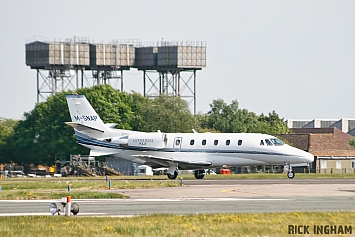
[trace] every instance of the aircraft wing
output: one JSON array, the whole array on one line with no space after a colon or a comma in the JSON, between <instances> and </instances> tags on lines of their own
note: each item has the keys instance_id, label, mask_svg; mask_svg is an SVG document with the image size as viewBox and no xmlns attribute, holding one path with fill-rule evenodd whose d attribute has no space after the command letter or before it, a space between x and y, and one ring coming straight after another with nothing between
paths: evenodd
<instances>
[{"instance_id":1,"label":"aircraft wing","mask_svg":"<svg viewBox=\"0 0 355 237\"><path fill-rule=\"evenodd\" d=\"M171 158L153 156L151 155L132 155L132 156L146 161L148 165L154 168L163 167L169 167L171 163L179 164L177 165L181 169L193 169L198 168L211 166L213 162L205 161L195 161L179 160L175 160Z\"/></svg>"},{"instance_id":2,"label":"aircraft wing","mask_svg":"<svg viewBox=\"0 0 355 237\"><path fill-rule=\"evenodd\" d=\"M90 150L90 156L98 156L113 155L118 154L118 152L114 152L110 151L106 152L101 150Z\"/></svg>"}]
</instances>

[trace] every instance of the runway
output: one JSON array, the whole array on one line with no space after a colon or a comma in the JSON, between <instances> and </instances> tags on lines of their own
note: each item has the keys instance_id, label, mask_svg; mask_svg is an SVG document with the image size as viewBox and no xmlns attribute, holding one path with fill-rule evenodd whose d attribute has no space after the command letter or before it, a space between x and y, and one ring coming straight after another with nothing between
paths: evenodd
<instances>
[{"instance_id":1,"label":"runway","mask_svg":"<svg viewBox=\"0 0 355 237\"><path fill-rule=\"evenodd\" d=\"M178 214L217 213L249 213L272 212L317 211L354 211L355 191L355 180L349 179L336 179L318 180L310 182L304 180L294 181L286 180L279 180L196 180L184 181L184 185L180 187L145 189L107 190L103 192L113 192L122 193L131 197L130 199L78 200L71 200L80 206L79 216L121 216L146 215L159 213ZM49 204L53 202L59 204L59 200L30 200L26 201L0 200L0 216L17 215L49 215Z\"/></svg>"}]
</instances>

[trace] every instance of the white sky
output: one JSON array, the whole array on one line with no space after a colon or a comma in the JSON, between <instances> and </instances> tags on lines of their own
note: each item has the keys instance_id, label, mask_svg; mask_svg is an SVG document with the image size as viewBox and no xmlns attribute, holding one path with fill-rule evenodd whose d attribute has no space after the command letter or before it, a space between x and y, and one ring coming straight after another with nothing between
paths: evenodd
<instances>
[{"instance_id":1,"label":"white sky","mask_svg":"<svg viewBox=\"0 0 355 237\"><path fill-rule=\"evenodd\" d=\"M294 1L271 1L263 0L257 1L215 0L198 1L188 0L171 1L161 0L148 1L124 0L117 1L65 0L56 1L40 0L0 0L0 117L20 119L24 112L28 112L34 108L36 101L36 72L25 65L25 46L26 38L37 35L52 39L56 38L91 37L98 41L108 42L113 39L138 39L142 41L156 42L163 38L167 41L207 41L207 67L197 72L197 111L207 112L213 99L221 98L228 103L235 99L239 101L241 107L259 114L274 111L286 119L337 118L355 118L355 110L353 104L355 77L355 1L300 0ZM124 74L125 79L124 86L125 91L134 90L143 94L143 75L133 70Z\"/></svg>"}]
</instances>

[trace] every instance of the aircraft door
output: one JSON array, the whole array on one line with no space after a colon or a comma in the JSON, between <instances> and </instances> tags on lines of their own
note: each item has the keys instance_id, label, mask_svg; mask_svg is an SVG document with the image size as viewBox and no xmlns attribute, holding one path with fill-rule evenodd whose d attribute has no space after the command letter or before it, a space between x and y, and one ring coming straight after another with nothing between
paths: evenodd
<instances>
[{"instance_id":1,"label":"aircraft door","mask_svg":"<svg viewBox=\"0 0 355 237\"><path fill-rule=\"evenodd\" d=\"M173 150L176 152L180 152L181 150L182 141L182 137L175 137L174 139Z\"/></svg>"}]
</instances>

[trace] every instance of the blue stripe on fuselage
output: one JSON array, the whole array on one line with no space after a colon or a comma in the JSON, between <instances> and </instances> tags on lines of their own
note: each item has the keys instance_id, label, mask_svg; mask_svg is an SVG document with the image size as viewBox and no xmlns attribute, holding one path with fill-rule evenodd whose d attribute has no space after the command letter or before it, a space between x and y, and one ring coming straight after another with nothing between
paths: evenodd
<instances>
[{"instance_id":1,"label":"blue stripe on fuselage","mask_svg":"<svg viewBox=\"0 0 355 237\"><path fill-rule=\"evenodd\" d=\"M75 130L76 136L76 140L78 144L96 146L102 148L110 148L126 150L137 151L151 151L172 152L176 152L176 149L172 148L166 148L142 147L134 146L124 147L120 146L120 145L108 142L101 141L88 136L76 131ZM280 153L270 152L255 151L243 150L235 150L230 149L226 150L208 149L181 149L177 152L184 152L189 153L193 152L198 153L227 153L244 154L267 155L289 156L290 155Z\"/></svg>"}]
</instances>

